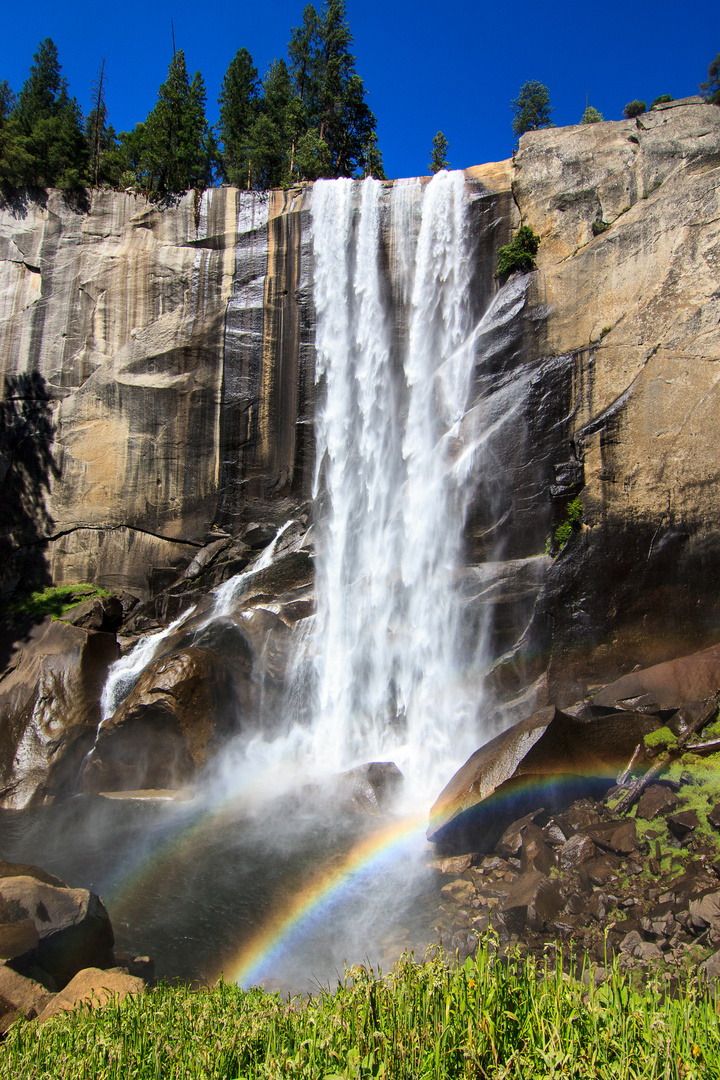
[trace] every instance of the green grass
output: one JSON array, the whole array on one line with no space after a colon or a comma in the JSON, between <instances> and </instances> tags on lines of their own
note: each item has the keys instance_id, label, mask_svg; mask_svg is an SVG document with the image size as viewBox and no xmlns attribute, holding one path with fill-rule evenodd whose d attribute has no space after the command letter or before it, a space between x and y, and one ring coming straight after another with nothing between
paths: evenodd
<instances>
[{"instance_id":1,"label":"green grass","mask_svg":"<svg viewBox=\"0 0 720 1080\"><path fill-rule=\"evenodd\" d=\"M41 618L50 615L54 618L60 618L72 608L92 597L97 596L107 597L111 595L108 591L101 587L86 583L70 585L51 586L41 591L33 592L9 604L6 610L11 613L25 614Z\"/></svg>"},{"instance_id":2,"label":"green grass","mask_svg":"<svg viewBox=\"0 0 720 1080\"><path fill-rule=\"evenodd\" d=\"M214 1080L306 1078L310 1080L437 1080L462 1077L501 1080L636 1080L709 1080L720 1076L720 1022L711 998L693 982L671 998L652 980L641 994L615 969L599 989L568 978L558 965L538 969L533 962L492 962L485 950L462 966L449 966L439 958L418 964L406 957L384 978L358 967L349 972L344 984L304 1002L283 1003L279 997L222 984L199 991L164 986L91 1013L86 1010L54 1018L41 1028L29 1021L15 1024L0 1051L0 1080Z\"/></svg>"}]
</instances>

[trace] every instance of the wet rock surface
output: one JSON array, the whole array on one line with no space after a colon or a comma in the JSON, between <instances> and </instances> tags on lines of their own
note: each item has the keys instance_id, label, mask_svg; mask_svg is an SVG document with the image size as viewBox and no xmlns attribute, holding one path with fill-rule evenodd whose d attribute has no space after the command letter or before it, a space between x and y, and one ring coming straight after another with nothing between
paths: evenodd
<instances>
[{"instance_id":1,"label":"wet rock surface","mask_svg":"<svg viewBox=\"0 0 720 1080\"><path fill-rule=\"evenodd\" d=\"M0 1035L18 1018L45 1020L58 1012L87 1004L98 1007L114 995L140 992L154 976L152 963L146 958L116 957L113 951L114 935L106 909L100 897L84 889L71 889L41 868L25 864L0 863Z\"/></svg>"}]
</instances>

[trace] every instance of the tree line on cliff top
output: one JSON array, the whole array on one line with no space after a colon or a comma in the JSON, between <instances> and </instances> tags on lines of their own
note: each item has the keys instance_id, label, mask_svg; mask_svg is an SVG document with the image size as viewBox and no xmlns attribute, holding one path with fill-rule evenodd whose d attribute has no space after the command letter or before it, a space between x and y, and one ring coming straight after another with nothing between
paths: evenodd
<instances>
[{"instance_id":1,"label":"tree line on cliff top","mask_svg":"<svg viewBox=\"0 0 720 1080\"><path fill-rule=\"evenodd\" d=\"M155 107L130 131L117 134L107 118L104 61L93 87L91 110L85 118L76 98L70 95L54 43L49 37L40 43L25 83L16 96L6 80L0 80L0 189L5 197L22 188L58 188L79 194L88 186L138 190L156 196L207 188L223 181L247 189L286 187L294 182L344 176L385 178L376 132L377 121L366 102L363 82L356 70L344 0L324 0L320 9L307 5L301 25L291 30L287 59L274 59L261 81L248 49L240 48L225 72L218 101L220 117L215 129L207 123L205 85L199 70L190 78L183 50L175 51L165 80L160 86ZM552 125L549 91L541 82L529 81L512 104L514 135ZM720 104L720 53L709 67L708 80L699 87L709 102ZM447 167L447 141L440 131L434 140L430 172ZM582 123L598 122L603 116L588 104ZM626 105L626 117L645 110L644 101Z\"/></svg>"},{"instance_id":2,"label":"tree line on cliff top","mask_svg":"<svg viewBox=\"0 0 720 1080\"><path fill-rule=\"evenodd\" d=\"M292 29L287 59L275 59L261 81L248 50L241 47L226 70L219 97L220 119L215 130L207 122L205 85L201 73L189 74L183 50L175 52L153 110L130 131L117 134L109 122L104 93L104 64L93 87L91 112L85 118L76 99L70 95L52 39L41 41L26 81L17 97L6 80L0 81L0 183L6 195L22 187L58 187L70 192L90 186L128 187L158 195L212 186L224 180L239 187L262 189L325 177L373 175L384 180L382 158L376 138L376 119L365 99L366 93L351 50L353 40L346 17L344 0L325 0L319 10L309 4L305 9L301 26Z\"/></svg>"}]
</instances>

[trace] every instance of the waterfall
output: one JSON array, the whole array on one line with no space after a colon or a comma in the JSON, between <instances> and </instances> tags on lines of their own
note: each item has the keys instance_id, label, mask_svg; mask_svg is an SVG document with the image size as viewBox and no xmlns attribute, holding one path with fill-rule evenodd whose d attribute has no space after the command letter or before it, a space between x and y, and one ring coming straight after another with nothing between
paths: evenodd
<instances>
[{"instance_id":1,"label":"waterfall","mask_svg":"<svg viewBox=\"0 0 720 1080\"><path fill-rule=\"evenodd\" d=\"M468 216L463 173L439 173L423 187L417 180L396 185L389 196L379 181L319 181L314 185L311 210L316 317L316 380L321 386L316 420L316 466L314 495L319 512L316 569L317 612L310 647L316 697L311 732L314 757L336 770L366 760L393 758L415 787L435 788L468 749L460 734L472 728L456 646L457 612L454 582L471 485L459 482L452 468L473 370L473 350L470 346ZM391 237L389 279L383 235Z\"/></svg>"}]
</instances>

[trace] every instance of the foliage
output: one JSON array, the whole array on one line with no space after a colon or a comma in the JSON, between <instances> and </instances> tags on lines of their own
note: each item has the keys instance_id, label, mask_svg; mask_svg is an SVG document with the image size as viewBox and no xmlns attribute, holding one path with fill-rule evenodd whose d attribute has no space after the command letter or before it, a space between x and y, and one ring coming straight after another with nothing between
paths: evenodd
<instances>
[{"instance_id":1,"label":"foliage","mask_svg":"<svg viewBox=\"0 0 720 1080\"><path fill-rule=\"evenodd\" d=\"M598 110L593 107L588 105L581 119L581 124L592 124L598 122L603 121L604 117Z\"/></svg>"},{"instance_id":2,"label":"foliage","mask_svg":"<svg viewBox=\"0 0 720 1080\"><path fill-rule=\"evenodd\" d=\"M606 222L601 219L596 219L592 224L591 228L594 236L597 236L608 230L610 228L610 224Z\"/></svg>"},{"instance_id":3,"label":"foliage","mask_svg":"<svg viewBox=\"0 0 720 1080\"><path fill-rule=\"evenodd\" d=\"M212 184L217 174L218 152L205 115L205 86L199 71L190 80L185 63L184 51L179 49L170 64L166 81L159 87L157 103L143 124L137 126L133 133L121 133L121 145L129 170L134 174L136 185L143 190L160 195L183 192L190 188L204 189Z\"/></svg>"},{"instance_id":4,"label":"foliage","mask_svg":"<svg viewBox=\"0 0 720 1080\"><path fill-rule=\"evenodd\" d=\"M709 103L720 105L720 53L718 53L715 58L708 67L708 79L699 86L701 93Z\"/></svg>"},{"instance_id":5,"label":"foliage","mask_svg":"<svg viewBox=\"0 0 720 1080\"><path fill-rule=\"evenodd\" d=\"M677 736L667 727L662 727L644 736L644 744L647 749L667 749L677 745Z\"/></svg>"},{"instance_id":6,"label":"foliage","mask_svg":"<svg viewBox=\"0 0 720 1080\"><path fill-rule=\"evenodd\" d=\"M587 985L564 974L560 958L556 963L495 959L487 943L475 958L458 967L439 957L419 964L404 956L385 978L363 967L352 968L335 990L325 989L306 1001L281 1002L280 996L224 984L198 990L164 986L93 1011L85 1009L56 1016L40 1027L20 1019L10 1030L0 1056L0 1080L32 1077L36 1080L149 1080L156 1077L285 1080L288 1076L329 1080L390 1080L499 1077L511 1080L573 1076L574 1080L611 1080L634 1077L656 1080L717 1076L720 1063L720 1023L711 993L692 982L669 996L661 983L650 978L643 994L612 963L609 978L598 987L588 971Z\"/></svg>"},{"instance_id":7,"label":"foliage","mask_svg":"<svg viewBox=\"0 0 720 1080\"><path fill-rule=\"evenodd\" d=\"M304 149L304 157L287 154L292 158L289 180L314 178L303 174L308 164L308 147L314 144L328 163L318 175L330 177L349 176L370 172L368 153L372 153L375 172L382 171L382 165L373 149L372 137L376 130L376 119L365 101L366 92L361 78L355 69L355 58L350 51L353 41L347 20L344 0L325 0L320 11L309 5L304 10L302 27L292 29L288 50L290 76L299 107L298 143L309 136Z\"/></svg>"},{"instance_id":8,"label":"foliage","mask_svg":"<svg viewBox=\"0 0 720 1080\"><path fill-rule=\"evenodd\" d=\"M565 546L573 532L578 530L583 519L583 509L580 501L577 497L568 503L565 513L565 518L556 529L554 535L555 543L558 549L562 550Z\"/></svg>"},{"instance_id":9,"label":"foliage","mask_svg":"<svg viewBox=\"0 0 720 1080\"><path fill-rule=\"evenodd\" d=\"M521 226L510 244L501 246L498 251L498 262L497 277L504 278L516 271L526 273L535 269L535 260L539 247L540 239L529 226Z\"/></svg>"},{"instance_id":10,"label":"foliage","mask_svg":"<svg viewBox=\"0 0 720 1080\"><path fill-rule=\"evenodd\" d=\"M524 83L520 90L518 97L510 103L514 114L512 122L512 128L514 135L518 138L523 134L531 130L554 126L551 120L552 111L548 87L536 80L532 80Z\"/></svg>"},{"instance_id":11,"label":"foliage","mask_svg":"<svg viewBox=\"0 0 720 1080\"><path fill-rule=\"evenodd\" d=\"M647 111L647 107L645 101L639 100L634 100L627 103L623 111L624 118L630 119L638 117Z\"/></svg>"},{"instance_id":12,"label":"foliage","mask_svg":"<svg viewBox=\"0 0 720 1080\"><path fill-rule=\"evenodd\" d=\"M250 165L250 135L259 111L261 87L258 78L258 72L247 49L241 48L230 63L223 79L218 101L220 111L219 132L223 148L222 157L223 172L227 180L235 186L245 186Z\"/></svg>"},{"instance_id":13,"label":"foliage","mask_svg":"<svg viewBox=\"0 0 720 1080\"><path fill-rule=\"evenodd\" d=\"M431 161L427 169L434 174L444 169L449 168L449 163L446 157L449 145L447 139L441 131L438 131L433 139Z\"/></svg>"},{"instance_id":14,"label":"foliage","mask_svg":"<svg viewBox=\"0 0 720 1080\"><path fill-rule=\"evenodd\" d=\"M664 94L657 97L652 101L650 105L650 109L653 109L655 105L662 104L672 102L674 99L670 94Z\"/></svg>"},{"instance_id":15,"label":"foliage","mask_svg":"<svg viewBox=\"0 0 720 1080\"><path fill-rule=\"evenodd\" d=\"M111 595L108 591L101 587L85 583L80 584L52 586L40 591L36 591L13 602L8 608L10 612L30 615L39 618L45 617L49 615L55 618L60 618L75 606L95 596L107 597Z\"/></svg>"},{"instance_id":16,"label":"foliage","mask_svg":"<svg viewBox=\"0 0 720 1080\"><path fill-rule=\"evenodd\" d=\"M77 101L69 96L66 80L62 75L56 46L50 38L46 38L35 53L28 77L16 101L6 81L1 88L2 120L0 124L0 181L6 195L21 187L59 187L68 191L78 191L88 179L89 154L82 127L82 115Z\"/></svg>"}]
</instances>

